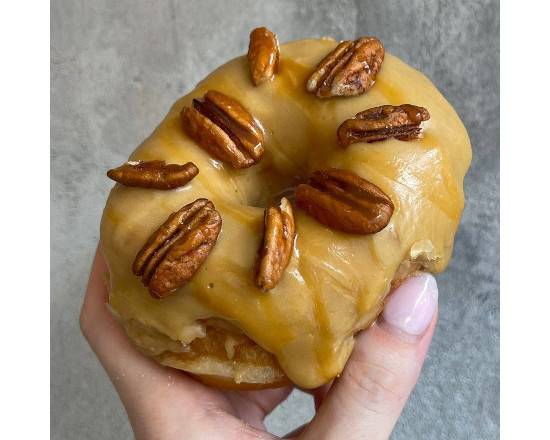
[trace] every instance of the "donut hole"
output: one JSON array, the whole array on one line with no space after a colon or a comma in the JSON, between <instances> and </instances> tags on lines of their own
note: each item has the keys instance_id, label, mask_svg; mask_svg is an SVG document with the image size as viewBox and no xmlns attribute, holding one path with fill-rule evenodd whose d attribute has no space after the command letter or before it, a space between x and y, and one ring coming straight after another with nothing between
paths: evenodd
<instances>
[{"instance_id":1,"label":"donut hole","mask_svg":"<svg viewBox=\"0 0 550 440\"><path fill-rule=\"evenodd\" d=\"M255 165L258 167L253 177L246 174L246 170L237 172L237 180L244 196L243 204L249 206L263 209L278 204L281 198L285 197L292 201L294 198L294 192L297 185L306 181L308 177L308 172L299 172L295 169L288 171L285 167L277 166L272 157L264 157L261 164Z\"/></svg>"},{"instance_id":2,"label":"donut hole","mask_svg":"<svg viewBox=\"0 0 550 440\"><path fill-rule=\"evenodd\" d=\"M292 201L294 200L294 194L296 186L305 181L307 177L303 176L285 175L287 174L271 171L262 173L262 177L265 187L263 191L259 191L250 204L252 206L263 208L278 204L281 198L285 197Z\"/></svg>"}]
</instances>

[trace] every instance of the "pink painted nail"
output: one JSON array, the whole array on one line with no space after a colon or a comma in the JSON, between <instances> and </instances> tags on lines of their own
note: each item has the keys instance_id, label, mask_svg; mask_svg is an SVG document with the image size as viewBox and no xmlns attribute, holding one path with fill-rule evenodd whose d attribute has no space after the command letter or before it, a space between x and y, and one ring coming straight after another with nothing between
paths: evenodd
<instances>
[{"instance_id":1,"label":"pink painted nail","mask_svg":"<svg viewBox=\"0 0 550 440\"><path fill-rule=\"evenodd\" d=\"M391 294L383 312L383 317L385 322L410 335L421 335L428 327L436 311L438 299L438 290L435 278L430 274L425 273L420 275L409 278Z\"/></svg>"}]
</instances>

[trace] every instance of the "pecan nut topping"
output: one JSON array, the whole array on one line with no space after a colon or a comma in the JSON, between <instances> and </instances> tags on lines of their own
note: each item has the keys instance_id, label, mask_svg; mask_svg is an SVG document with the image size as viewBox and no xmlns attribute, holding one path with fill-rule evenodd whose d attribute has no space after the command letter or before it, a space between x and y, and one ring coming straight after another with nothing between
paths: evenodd
<instances>
[{"instance_id":1,"label":"pecan nut topping","mask_svg":"<svg viewBox=\"0 0 550 440\"><path fill-rule=\"evenodd\" d=\"M185 185L193 179L199 172L198 167L190 161L184 165L174 164L166 164L165 161L156 160L154 161L140 161L128 162L117 168L108 171L107 176L113 180L126 186L158 189L167 190L180 187Z\"/></svg>"},{"instance_id":2,"label":"pecan nut topping","mask_svg":"<svg viewBox=\"0 0 550 440\"><path fill-rule=\"evenodd\" d=\"M321 223L333 229L354 234L372 234L380 231L388 224L394 210L394 206L391 200L380 188L350 171L333 168L322 171L314 171L307 184L302 184L297 187L295 193L297 206Z\"/></svg>"},{"instance_id":3,"label":"pecan nut topping","mask_svg":"<svg viewBox=\"0 0 550 440\"><path fill-rule=\"evenodd\" d=\"M135 258L132 269L134 274L141 277L143 282L148 288L151 295L156 298L164 298L189 281L205 260L216 243L221 227L222 221L212 202L206 199L197 199L169 216L165 223L160 226L151 236Z\"/></svg>"},{"instance_id":4,"label":"pecan nut topping","mask_svg":"<svg viewBox=\"0 0 550 440\"><path fill-rule=\"evenodd\" d=\"M266 209L264 215L264 235L263 242L260 249L255 282L257 287L265 291L274 288L280 279L290 260L295 236L295 225L292 207L287 198L283 197L278 207L273 206Z\"/></svg>"},{"instance_id":5,"label":"pecan nut topping","mask_svg":"<svg viewBox=\"0 0 550 440\"><path fill-rule=\"evenodd\" d=\"M248 58L252 82L256 86L273 80L275 73L278 67L279 59L279 45L275 34L265 27L260 27L253 30L250 35L250 39L247 57Z\"/></svg>"},{"instance_id":6,"label":"pecan nut topping","mask_svg":"<svg viewBox=\"0 0 550 440\"><path fill-rule=\"evenodd\" d=\"M359 95L367 91L374 85L376 76L382 64L385 52L382 44L376 37L363 37L353 41L343 41L318 64L314 72L307 81L306 89L320 98L327 98L337 96L352 96Z\"/></svg>"},{"instance_id":7,"label":"pecan nut topping","mask_svg":"<svg viewBox=\"0 0 550 440\"><path fill-rule=\"evenodd\" d=\"M230 164L233 168L247 168L260 161L264 153L264 136L261 127L249 112L238 102L232 98L219 92L211 90L206 93L203 100L193 99L193 107L184 107L181 113L182 123L187 134L204 149L217 159Z\"/></svg>"},{"instance_id":8,"label":"pecan nut topping","mask_svg":"<svg viewBox=\"0 0 550 440\"><path fill-rule=\"evenodd\" d=\"M403 104L398 106L386 105L376 107L357 113L355 117L344 121L339 127L337 133L339 144L344 147L357 142L374 142L386 139L392 137L405 141L420 138L422 130L420 126L422 122L430 119L430 115L427 109L417 106L409 104Z\"/></svg>"}]
</instances>

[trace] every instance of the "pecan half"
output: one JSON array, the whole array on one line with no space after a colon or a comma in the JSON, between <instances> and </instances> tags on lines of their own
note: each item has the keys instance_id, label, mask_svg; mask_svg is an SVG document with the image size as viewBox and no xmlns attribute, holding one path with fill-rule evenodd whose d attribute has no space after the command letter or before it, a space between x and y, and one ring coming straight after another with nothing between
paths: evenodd
<instances>
[{"instance_id":1,"label":"pecan half","mask_svg":"<svg viewBox=\"0 0 550 440\"><path fill-rule=\"evenodd\" d=\"M222 221L212 202L206 199L197 199L169 216L165 223L160 226L151 236L135 258L132 269L134 274L142 277L142 281L148 288L151 295L156 298L163 298L188 282L196 272L205 260L215 244L221 228Z\"/></svg>"},{"instance_id":2,"label":"pecan half","mask_svg":"<svg viewBox=\"0 0 550 440\"><path fill-rule=\"evenodd\" d=\"M353 41L343 41L318 64L314 72L307 81L306 89L320 98L327 98L337 96L352 96L359 95L367 91L374 85L376 76L382 64L384 57L384 48L381 42L375 37L363 37Z\"/></svg>"},{"instance_id":3,"label":"pecan half","mask_svg":"<svg viewBox=\"0 0 550 440\"><path fill-rule=\"evenodd\" d=\"M113 180L126 186L148 188L152 188L166 190L184 186L196 176L199 172L198 167L190 161L184 165L174 164L166 164L165 161L156 160L154 161L142 161L128 162L117 168L108 171L107 176Z\"/></svg>"},{"instance_id":4,"label":"pecan half","mask_svg":"<svg viewBox=\"0 0 550 440\"><path fill-rule=\"evenodd\" d=\"M219 92L211 90L206 93L203 100L194 99L192 108L184 107L181 113L182 123L187 134L204 149L217 159L230 164L233 168L247 168L260 161L264 153L264 137L261 127L248 111L238 102L232 98Z\"/></svg>"},{"instance_id":5,"label":"pecan half","mask_svg":"<svg viewBox=\"0 0 550 440\"><path fill-rule=\"evenodd\" d=\"M255 280L257 287L263 290L268 290L273 288L277 284L281 277L290 260L295 236L295 225L292 207L287 198L283 197L278 207L273 206L266 209L264 213L264 235L263 242L260 249L257 267L257 272Z\"/></svg>"},{"instance_id":6,"label":"pecan half","mask_svg":"<svg viewBox=\"0 0 550 440\"><path fill-rule=\"evenodd\" d=\"M339 169L331 168L323 171L315 171L307 183L298 186L295 193L297 206L321 223L333 229L349 233L360 234L372 234L380 231L388 224L394 210L394 206L391 200L380 188L350 171Z\"/></svg>"},{"instance_id":7,"label":"pecan half","mask_svg":"<svg viewBox=\"0 0 550 440\"><path fill-rule=\"evenodd\" d=\"M250 39L247 57L248 59L252 81L256 87L262 83L272 81L278 67L279 59L279 45L275 34L265 27L260 27L253 30L250 35Z\"/></svg>"},{"instance_id":8,"label":"pecan half","mask_svg":"<svg viewBox=\"0 0 550 440\"><path fill-rule=\"evenodd\" d=\"M421 122L431 119L427 109L417 106L409 104L403 104L398 106L386 105L376 107L357 113L355 117L344 121L339 127L337 133L339 144L344 147L357 142L373 142L383 140L392 137L402 140L411 140L421 137Z\"/></svg>"}]
</instances>

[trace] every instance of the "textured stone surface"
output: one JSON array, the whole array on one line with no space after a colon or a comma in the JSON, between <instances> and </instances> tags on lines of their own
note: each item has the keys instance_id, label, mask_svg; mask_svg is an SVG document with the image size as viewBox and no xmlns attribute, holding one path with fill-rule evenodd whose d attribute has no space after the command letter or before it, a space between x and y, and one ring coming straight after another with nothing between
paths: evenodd
<instances>
[{"instance_id":1,"label":"textured stone surface","mask_svg":"<svg viewBox=\"0 0 550 440\"><path fill-rule=\"evenodd\" d=\"M173 102L216 66L246 51L249 30L256 26L267 25L284 41L327 35L340 39L368 34L380 37L387 49L427 74L458 110L470 134L474 152L473 165L466 179L467 204L450 268L438 278L440 289L440 321L421 379L394 431L392 439L498 439L499 397L499 91L498 0L380 2L376 1L300 2L290 1L174 1L122 0L114 1L53 0L51 8L52 162L52 246L51 347L52 437L56 439L118 439L132 437L124 410L107 378L78 330L78 312L98 234L99 217L111 182L104 177L105 170L124 161L131 150L149 134ZM267 420L271 431L280 434L300 424L313 414L310 398L297 392Z\"/></svg>"}]
</instances>

